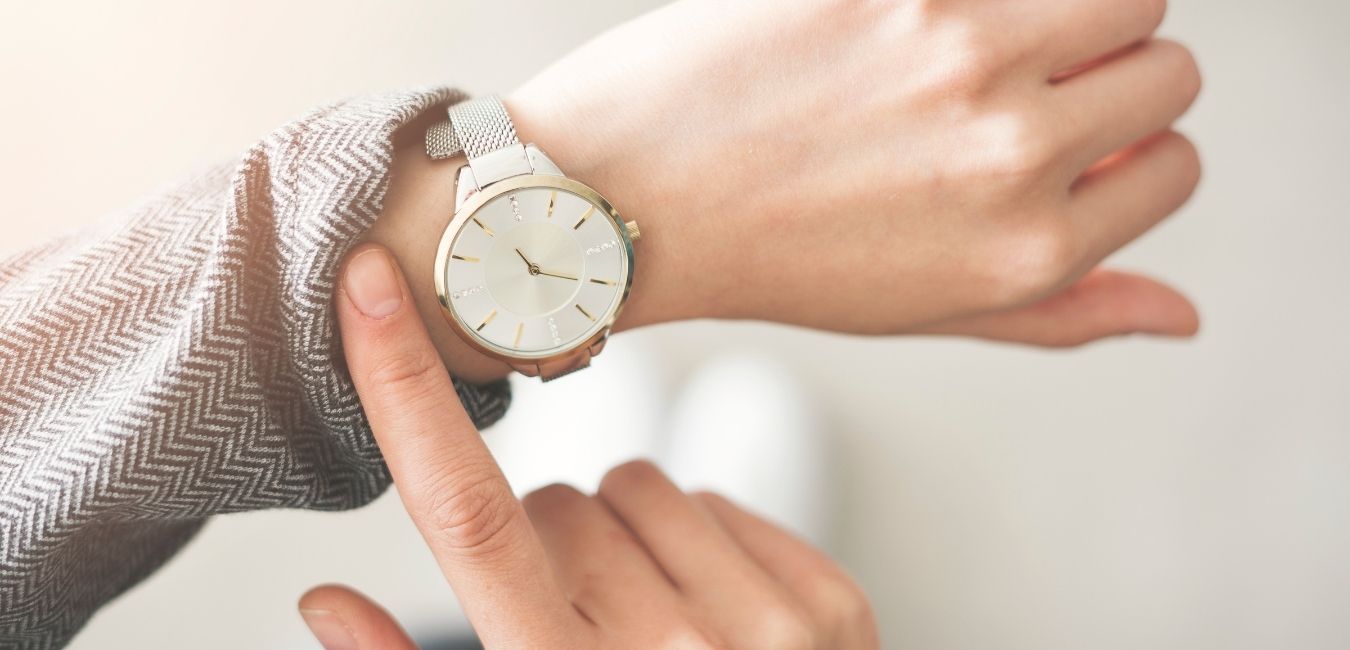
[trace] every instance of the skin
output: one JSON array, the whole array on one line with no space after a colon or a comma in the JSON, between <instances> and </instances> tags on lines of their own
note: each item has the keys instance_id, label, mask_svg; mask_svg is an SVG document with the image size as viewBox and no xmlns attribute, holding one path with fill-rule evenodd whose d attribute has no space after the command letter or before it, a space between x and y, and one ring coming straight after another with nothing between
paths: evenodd
<instances>
[{"instance_id":1,"label":"skin","mask_svg":"<svg viewBox=\"0 0 1350 650\"><path fill-rule=\"evenodd\" d=\"M1137 275L1098 268L1103 259L1150 229L1185 203L1199 181L1200 165L1194 146L1170 127L1191 105L1201 87L1196 62L1184 46L1152 37L1165 12L1165 0L1028 0L1017 2L958 0L787 0L732 3L681 0L603 34L505 97L523 141L539 143L568 174L595 187L643 230L633 294L615 330L691 318L756 319L862 334L947 334L1064 347L1131 332L1188 337L1198 329L1198 316L1188 299L1162 283ZM431 162L413 145L398 156L384 216L369 237L392 248L411 275L419 307L450 370L471 381L503 376L507 368L470 350L442 322L430 279L436 241L453 212L453 174L462 161Z\"/></svg>"},{"instance_id":2,"label":"skin","mask_svg":"<svg viewBox=\"0 0 1350 650\"><path fill-rule=\"evenodd\" d=\"M1192 104L1201 84L1195 62L1185 47L1152 37L1166 9L1162 0L870 0L787 0L732 3L682 0L598 37L505 98L523 140L541 144L562 168L596 188L644 230L633 296L616 329L690 318L759 319L852 333L957 335L1061 347L1134 332L1188 337L1199 327L1194 307L1179 292L1149 278L1099 267L1102 260L1173 213L1193 193L1201 170L1194 147L1170 127ZM346 278L336 301L349 367L399 492L476 630L488 647L877 647L875 626L864 596L831 561L761 520L712 495L684 495L648 464L626 465L610 473L594 497L553 486L518 502L453 394L448 372L476 381L502 376L506 366L475 354L443 325L430 280L434 246L453 209L453 173L461 161L430 162L413 146L398 154L384 214L370 236L415 274L398 277L395 308L374 318L350 298L368 292ZM409 648L412 643L385 610L348 588L331 586L311 590L300 602L307 621L328 648Z\"/></svg>"},{"instance_id":3,"label":"skin","mask_svg":"<svg viewBox=\"0 0 1350 650\"><path fill-rule=\"evenodd\" d=\"M453 392L451 382L399 272L381 247L366 244L353 252L335 302L348 366L375 436L408 511L484 645L489 648L877 648L876 627L867 600L851 579L827 557L771 524L712 494L685 494L648 462L631 462L609 472L593 497L561 485L546 487L518 500ZM312 589L299 601L303 617L327 650L402 650L416 647L387 611L350 588L332 585ZM376 290L371 270L386 273L393 291Z\"/></svg>"}]
</instances>

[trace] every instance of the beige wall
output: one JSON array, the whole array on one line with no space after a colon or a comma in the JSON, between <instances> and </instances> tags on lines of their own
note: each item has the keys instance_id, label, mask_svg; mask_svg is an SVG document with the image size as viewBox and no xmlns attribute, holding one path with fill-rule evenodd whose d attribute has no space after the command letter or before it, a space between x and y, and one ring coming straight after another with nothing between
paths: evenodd
<instances>
[{"instance_id":1,"label":"beige wall","mask_svg":"<svg viewBox=\"0 0 1350 650\"><path fill-rule=\"evenodd\" d=\"M1168 277L1195 295L1207 319L1202 337L1188 345L1131 338L1063 354L953 341L849 339L754 325L695 324L634 334L633 344L660 342L672 374L723 346L806 351L792 362L819 392L836 429L845 468L839 555L874 594L889 648L1350 648L1350 253L1350 76L1349 5L1337 1L1177 0L1164 31L1193 45L1207 74L1206 93L1181 127L1196 138L1207 161L1206 181L1194 202L1173 220L1124 252L1118 262ZM474 90L504 90L587 36L657 2L303 2L5 2L0 8L0 125L6 251L93 220L199 164L230 156L273 126L318 102L373 89L446 81ZM218 521L166 571L101 614L74 647L275 647L304 635L289 606L305 585L339 577L369 587L408 619L427 620L449 597L391 499L348 514L264 513ZM519 43L476 64L509 34ZM388 566L369 561L377 553L395 557Z\"/></svg>"}]
</instances>

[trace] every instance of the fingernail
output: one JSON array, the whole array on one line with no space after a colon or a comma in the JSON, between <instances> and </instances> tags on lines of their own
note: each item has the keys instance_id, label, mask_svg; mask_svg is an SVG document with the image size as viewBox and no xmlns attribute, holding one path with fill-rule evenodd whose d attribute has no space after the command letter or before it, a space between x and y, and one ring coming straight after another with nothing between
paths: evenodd
<instances>
[{"instance_id":1,"label":"fingernail","mask_svg":"<svg viewBox=\"0 0 1350 650\"><path fill-rule=\"evenodd\" d=\"M307 610L303 609L299 611L306 624L325 650L359 650L355 639L349 630L336 615L326 610Z\"/></svg>"},{"instance_id":2,"label":"fingernail","mask_svg":"<svg viewBox=\"0 0 1350 650\"><path fill-rule=\"evenodd\" d=\"M382 248L371 248L359 254L348 262L344 282L344 289L356 308L368 317L380 319L390 316L399 308L403 300L403 293L399 284L393 261Z\"/></svg>"}]
</instances>

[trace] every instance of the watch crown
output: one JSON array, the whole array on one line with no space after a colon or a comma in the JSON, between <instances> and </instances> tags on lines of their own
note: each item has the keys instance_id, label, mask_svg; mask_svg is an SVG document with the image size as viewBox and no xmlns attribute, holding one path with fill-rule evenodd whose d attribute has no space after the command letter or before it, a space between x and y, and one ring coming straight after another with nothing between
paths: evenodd
<instances>
[{"instance_id":1,"label":"watch crown","mask_svg":"<svg viewBox=\"0 0 1350 650\"><path fill-rule=\"evenodd\" d=\"M637 221L626 221L625 226L628 236L631 241L638 241L641 237L641 233Z\"/></svg>"}]
</instances>

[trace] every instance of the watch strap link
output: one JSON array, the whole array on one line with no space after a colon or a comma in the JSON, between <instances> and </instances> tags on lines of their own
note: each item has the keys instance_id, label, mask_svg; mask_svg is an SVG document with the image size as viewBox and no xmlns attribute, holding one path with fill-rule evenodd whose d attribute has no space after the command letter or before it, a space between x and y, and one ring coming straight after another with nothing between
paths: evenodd
<instances>
[{"instance_id":1,"label":"watch strap link","mask_svg":"<svg viewBox=\"0 0 1350 650\"><path fill-rule=\"evenodd\" d=\"M450 106L447 111L447 119L437 123L427 131L427 153L434 159L448 158L463 152L470 160L483 157L496 151L521 144L507 110L497 95L485 95Z\"/></svg>"},{"instance_id":2,"label":"watch strap link","mask_svg":"<svg viewBox=\"0 0 1350 650\"><path fill-rule=\"evenodd\" d=\"M428 129L425 148L432 159L448 158L464 153L474 174L475 183L479 189L493 182L516 175L533 173L533 166L526 149L519 140L513 123L500 98L495 95L486 95L455 104L447 109L447 119L437 123Z\"/></svg>"},{"instance_id":3,"label":"watch strap link","mask_svg":"<svg viewBox=\"0 0 1350 650\"><path fill-rule=\"evenodd\" d=\"M516 371L527 377L539 377L544 383L589 367L591 359L595 353L589 348L583 348L563 358L545 362L512 362L508 364Z\"/></svg>"}]
</instances>

